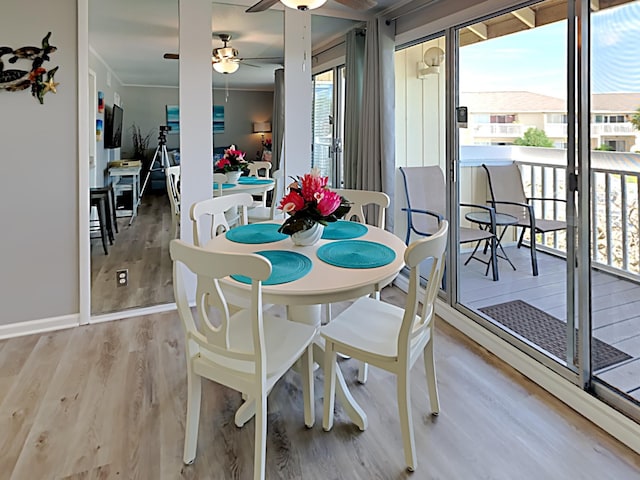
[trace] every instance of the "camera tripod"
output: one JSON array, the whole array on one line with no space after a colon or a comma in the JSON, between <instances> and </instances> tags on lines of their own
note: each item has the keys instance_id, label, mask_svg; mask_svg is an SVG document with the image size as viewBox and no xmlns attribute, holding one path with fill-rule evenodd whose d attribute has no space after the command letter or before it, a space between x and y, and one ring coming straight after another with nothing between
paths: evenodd
<instances>
[{"instance_id":1,"label":"camera tripod","mask_svg":"<svg viewBox=\"0 0 640 480\"><path fill-rule=\"evenodd\" d=\"M147 185L149 181L151 172L162 171L171 166L166 146L166 132L171 130L171 127L167 126L160 126L159 129L158 145L155 151L153 158L146 175L139 195L135 202L134 211L139 207ZM129 226L132 224L134 217L132 216L129 222Z\"/></svg>"}]
</instances>

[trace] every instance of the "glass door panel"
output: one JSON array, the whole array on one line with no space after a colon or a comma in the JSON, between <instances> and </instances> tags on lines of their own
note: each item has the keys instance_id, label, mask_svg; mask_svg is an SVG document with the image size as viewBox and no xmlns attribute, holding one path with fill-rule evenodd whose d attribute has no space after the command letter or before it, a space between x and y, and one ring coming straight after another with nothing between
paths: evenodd
<instances>
[{"instance_id":1,"label":"glass door panel","mask_svg":"<svg viewBox=\"0 0 640 480\"><path fill-rule=\"evenodd\" d=\"M594 376L614 391L636 401L640 401L640 244L638 240L640 231L640 192L638 186L640 179L640 58L637 53L640 42L640 1L629 1L613 7L591 12L591 126L590 130L591 160L589 173L591 180L591 250L592 366Z\"/></svg>"},{"instance_id":2,"label":"glass door panel","mask_svg":"<svg viewBox=\"0 0 640 480\"><path fill-rule=\"evenodd\" d=\"M558 1L548 0L455 29L458 53L456 112L458 141L457 190L459 218L457 237L457 299L461 305L480 315L488 327L559 371L575 370L575 334L573 316L567 324L567 312L571 310L573 297L567 294L567 258L566 201L570 195L566 186L567 166L567 31L566 8L558 8Z\"/></svg>"},{"instance_id":3,"label":"glass door panel","mask_svg":"<svg viewBox=\"0 0 640 480\"><path fill-rule=\"evenodd\" d=\"M320 169L322 175L331 177L333 169L332 153L333 141L334 95L335 95L334 76L334 69L318 74L313 77L314 96L313 101L313 150L312 167Z\"/></svg>"}]
</instances>

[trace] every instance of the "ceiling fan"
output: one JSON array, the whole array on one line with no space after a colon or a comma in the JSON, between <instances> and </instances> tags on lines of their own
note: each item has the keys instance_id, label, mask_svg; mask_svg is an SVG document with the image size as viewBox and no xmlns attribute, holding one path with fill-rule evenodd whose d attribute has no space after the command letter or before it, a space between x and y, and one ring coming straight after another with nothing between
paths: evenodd
<instances>
[{"instance_id":1,"label":"ceiling fan","mask_svg":"<svg viewBox=\"0 0 640 480\"><path fill-rule=\"evenodd\" d=\"M264 11L281 1L285 6L303 11L305 11L321 7L322 5L326 3L326 0L261 0L246 10L247 13L251 13ZM335 0L336 2L353 9L358 10L367 10L376 6L377 2L373 0Z\"/></svg>"},{"instance_id":2,"label":"ceiling fan","mask_svg":"<svg viewBox=\"0 0 640 480\"><path fill-rule=\"evenodd\" d=\"M266 61L272 61L272 63L282 63L283 59L279 57L241 58L240 59L238 50L228 45L231 39L231 35L227 34L219 34L218 36L223 43L223 46L212 50L212 64L215 71L225 74L235 73L238 69L240 64L253 67L259 68L259 65L255 65L245 62L245 60ZM173 53L165 53L162 58L169 59L178 59L180 55Z\"/></svg>"}]
</instances>

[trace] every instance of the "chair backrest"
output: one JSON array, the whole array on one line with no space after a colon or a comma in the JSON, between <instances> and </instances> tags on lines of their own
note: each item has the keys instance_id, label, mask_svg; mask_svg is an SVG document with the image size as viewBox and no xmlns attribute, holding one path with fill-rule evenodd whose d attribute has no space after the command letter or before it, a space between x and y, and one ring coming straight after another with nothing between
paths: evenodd
<instances>
[{"instance_id":1,"label":"chair backrest","mask_svg":"<svg viewBox=\"0 0 640 480\"><path fill-rule=\"evenodd\" d=\"M335 192L347 199L351 204L351 208L344 217L345 220L349 220L356 221L360 223L367 223L381 228L385 228L385 213L390 204L390 198L386 193L382 192L350 189L331 189ZM366 205L373 205L377 206L377 215L375 215L375 221L366 221L364 209Z\"/></svg>"},{"instance_id":2,"label":"chair backrest","mask_svg":"<svg viewBox=\"0 0 640 480\"><path fill-rule=\"evenodd\" d=\"M484 164L482 166L486 172L489 191L491 198L492 205L497 213L503 213L512 215L519 219L528 221L528 210L524 207L513 205L496 204L495 202L514 202L523 204L527 204L527 198L524 191L520 169L514 162L507 165L491 166Z\"/></svg>"},{"instance_id":3,"label":"chair backrest","mask_svg":"<svg viewBox=\"0 0 640 480\"><path fill-rule=\"evenodd\" d=\"M212 238L229 230L229 225L224 213L234 208L241 208L240 223L243 225L247 223L247 207L251 206L253 202L251 195L246 193L239 193L230 195L217 197L194 203L191 208L190 212L193 228L193 241L196 246L203 246ZM208 236L204 234L203 221L202 217L206 215L211 223Z\"/></svg>"},{"instance_id":4,"label":"chair backrest","mask_svg":"<svg viewBox=\"0 0 640 480\"><path fill-rule=\"evenodd\" d=\"M219 253L192 246L180 240L171 240L170 245L170 254L173 261L173 280L174 292L178 313L182 321L186 336L186 351L189 362L203 349L208 351L207 360L217 363L216 370L222 375L241 371L245 375L250 374L261 375L264 380L266 373L266 357L264 349L261 282L270 276L272 268L270 262L260 255L250 254ZM252 279L251 294L251 332L246 333L253 336L253 351L239 351L231 348L229 334L229 307L217 280L233 274L243 275ZM197 307L198 323L193 317L185 284L182 265L195 274L197 278L195 301ZM218 324L214 326L210 315L213 309L217 310Z\"/></svg>"},{"instance_id":5,"label":"chair backrest","mask_svg":"<svg viewBox=\"0 0 640 480\"><path fill-rule=\"evenodd\" d=\"M228 178L225 174L221 173L214 173L213 176L213 180L214 184L217 188L216 189L219 196L221 196L222 195L223 185L224 184L228 182Z\"/></svg>"},{"instance_id":6,"label":"chair backrest","mask_svg":"<svg viewBox=\"0 0 640 480\"><path fill-rule=\"evenodd\" d=\"M281 212L277 208L281 201L284 196L284 173L281 169L277 169L279 170L274 171L272 177L274 181L274 185L273 194L270 207L270 219L272 220L278 216L278 212Z\"/></svg>"},{"instance_id":7,"label":"chair backrest","mask_svg":"<svg viewBox=\"0 0 640 480\"><path fill-rule=\"evenodd\" d=\"M407 208L421 210L428 210L441 215L444 217L446 213L446 186L443 172L439 166L426 166L422 167L400 167L404 182ZM412 222L416 230L426 233L434 233L440 228L437 219L428 215L412 215Z\"/></svg>"},{"instance_id":8,"label":"chair backrest","mask_svg":"<svg viewBox=\"0 0 640 480\"><path fill-rule=\"evenodd\" d=\"M173 215L180 215L180 166L179 165L165 168L165 176L167 193L169 198Z\"/></svg>"},{"instance_id":9,"label":"chair backrest","mask_svg":"<svg viewBox=\"0 0 640 480\"><path fill-rule=\"evenodd\" d=\"M447 220L442 220L438 231L432 235L415 241L409 245L404 255L405 263L410 269L410 276L403 319L398 338L398 353L400 357L410 349L413 344L422 341L426 342L433 333L433 325L434 303L440 287L445 267L445 256L449 225ZM428 276L422 275L427 281L423 298L419 298L420 280L420 266L426 259L432 259L430 272ZM423 310L417 313L421 302Z\"/></svg>"},{"instance_id":10,"label":"chair backrest","mask_svg":"<svg viewBox=\"0 0 640 480\"><path fill-rule=\"evenodd\" d=\"M249 172L248 176L253 177L266 178L270 178L270 171L272 167L271 162L263 161L255 161L249 163L248 166ZM258 173L262 170L265 170L265 174L266 175L262 176Z\"/></svg>"}]
</instances>

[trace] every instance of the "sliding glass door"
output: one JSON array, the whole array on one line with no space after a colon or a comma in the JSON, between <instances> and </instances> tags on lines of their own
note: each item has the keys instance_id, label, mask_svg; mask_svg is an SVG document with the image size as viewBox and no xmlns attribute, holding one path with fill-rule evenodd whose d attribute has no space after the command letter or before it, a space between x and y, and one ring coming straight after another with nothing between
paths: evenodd
<instances>
[{"instance_id":1,"label":"sliding glass door","mask_svg":"<svg viewBox=\"0 0 640 480\"><path fill-rule=\"evenodd\" d=\"M458 45L456 95L454 102L458 148L455 154L457 208L451 210L457 215L457 299L460 306L473 312L483 324L564 375L575 380L577 374L576 333L574 318L574 296L567 293L574 275L574 249L568 248L568 239L573 238L573 227L566 222L574 200L566 182L570 170L567 152L569 107L567 85L567 9L557 9L557 0L547 0L478 20L455 29L454 40Z\"/></svg>"},{"instance_id":2,"label":"sliding glass door","mask_svg":"<svg viewBox=\"0 0 640 480\"><path fill-rule=\"evenodd\" d=\"M640 1L635 0L602 10L592 10L590 26L591 56L590 134L591 160L587 174L591 182L591 192L588 200L592 223L590 232L592 333L592 365L598 391L603 394L614 392L634 402L640 401L640 216L640 192L638 186L640 182L640 58L637 53L640 42Z\"/></svg>"},{"instance_id":3,"label":"sliding glass door","mask_svg":"<svg viewBox=\"0 0 640 480\"><path fill-rule=\"evenodd\" d=\"M330 185L338 188L342 186L343 180L343 156L342 141L344 137L345 67L338 67L313 76L313 88L314 92L313 105L313 151L312 166L319 169L323 175L329 177Z\"/></svg>"}]
</instances>

